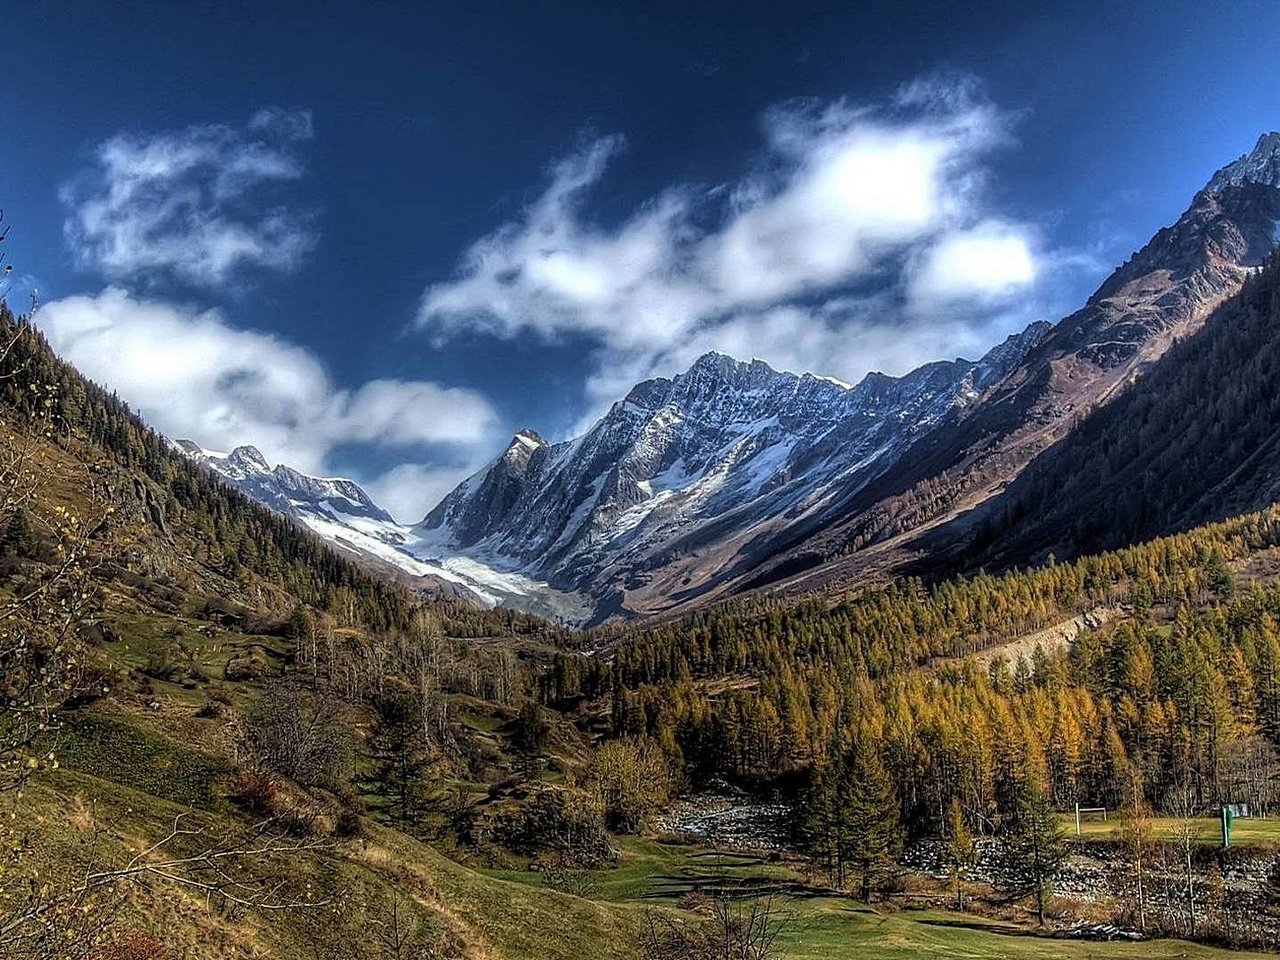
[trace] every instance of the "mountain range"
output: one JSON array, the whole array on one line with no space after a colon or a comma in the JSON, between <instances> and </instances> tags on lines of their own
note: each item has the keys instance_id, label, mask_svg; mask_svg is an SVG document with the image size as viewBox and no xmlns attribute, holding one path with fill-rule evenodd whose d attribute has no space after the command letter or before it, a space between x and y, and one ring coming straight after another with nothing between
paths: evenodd
<instances>
[{"instance_id":1,"label":"mountain range","mask_svg":"<svg viewBox=\"0 0 1280 960\"><path fill-rule=\"evenodd\" d=\"M1188 362L1180 341L1201 339L1238 314L1243 287L1280 242L1280 134L1269 133L1250 152L1216 173L1175 224L1162 229L1102 284L1081 309L1056 323L1036 322L978 359L934 362L895 379L875 372L853 386L815 375L778 372L759 360L745 362L710 352L682 374L640 382L582 436L551 444L533 430L521 430L499 456L461 484L415 526L399 525L351 481L318 479L267 462L250 446L221 456L184 441L179 447L254 498L292 517L331 541L428 584L580 623L677 610L752 588L840 591L894 570L948 561L1019 563L1049 550L1074 553L1107 539L1071 520L1047 523L1031 537L1014 521L1033 501L1042 515L1072 518L1097 508L1096 491L1071 484L1071 500L1055 501L1051 490L1080 465L1070 454L1145 388ZM1147 523L1109 524L1107 528L1149 536L1213 512L1203 507ZM1237 497L1220 476L1215 498L1249 510L1269 487L1258 481ZM1147 393L1147 421L1177 422L1152 408L1175 400Z\"/></svg>"}]
</instances>

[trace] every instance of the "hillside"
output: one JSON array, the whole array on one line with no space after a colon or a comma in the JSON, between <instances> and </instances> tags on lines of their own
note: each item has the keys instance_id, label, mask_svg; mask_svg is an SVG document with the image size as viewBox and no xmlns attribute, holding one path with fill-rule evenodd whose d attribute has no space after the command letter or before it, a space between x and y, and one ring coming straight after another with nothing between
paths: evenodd
<instances>
[{"instance_id":1,"label":"hillside","mask_svg":"<svg viewBox=\"0 0 1280 960\"><path fill-rule=\"evenodd\" d=\"M1073 433L1039 458L1009 488L963 522L977 533L968 547L973 561L989 563L1023 562L1053 552L1060 557L1140 541L1159 534L1254 510L1274 502L1280 494L1277 448L1280 418L1274 386L1280 355L1280 260L1274 259L1210 315L1199 332L1176 343L1159 364L1144 372L1119 400L1087 416ZM939 539L949 539L945 527Z\"/></svg>"},{"instance_id":2,"label":"hillside","mask_svg":"<svg viewBox=\"0 0 1280 960\"><path fill-rule=\"evenodd\" d=\"M406 673L404 638L413 635L419 655L430 646L441 705L457 700L460 717L440 721L452 744L471 742L477 772L507 762L489 720L500 726L518 687L517 652L541 655L555 643L555 629L530 618L446 600L423 600L379 581L279 516L211 478L133 418L120 403L55 359L33 328L0 311L0 405L5 436L3 534L0 538L0 629L23 645L4 647L5 700L0 701L0 752L6 779L0 790L14 845L0 878L7 901L0 924L0 954L11 956L268 958L381 956L378 934L392 920L443 956L575 958L608 941L625 944L635 916L479 875L393 828L348 786L302 786L245 766L263 707L310 677L296 704L344 718L328 735L348 744L377 717L374 686ZM453 768L462 762L456 745L441 761ZM155 953L121 953L145 943L155 943ZM23 702L13 699L22 676L29 677ZM118 881L91 878L123 870ZM502 649L481 649L500 637Z\"/></svg>"}]
</instances>

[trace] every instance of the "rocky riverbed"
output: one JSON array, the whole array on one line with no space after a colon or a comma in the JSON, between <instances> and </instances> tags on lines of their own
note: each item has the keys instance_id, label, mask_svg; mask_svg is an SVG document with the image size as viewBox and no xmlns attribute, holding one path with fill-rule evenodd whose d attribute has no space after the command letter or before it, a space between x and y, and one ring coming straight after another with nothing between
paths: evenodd
<instances>
[{"instance_id":1,"label":"rocky riverbed","mask_svg":"<svg viewBox=\"0 0 1280 960\"><path fill-rule=\"evenodd\" d=\"M757 851L771 851L789 849L791 842L793 807L786 803L762 801L726 786L710 791L684 795L678 798L655 818L654 826L660 833L680 836L719 847Z\"/></svg>"}]
</instances>

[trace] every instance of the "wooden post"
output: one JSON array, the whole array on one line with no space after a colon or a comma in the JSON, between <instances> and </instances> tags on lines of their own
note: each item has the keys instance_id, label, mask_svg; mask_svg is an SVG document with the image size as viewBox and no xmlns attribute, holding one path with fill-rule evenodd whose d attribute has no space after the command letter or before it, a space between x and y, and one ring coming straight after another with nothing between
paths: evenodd
<instances>
[{"instance_id":1,"label":"wooden post","mask_svg":"<svg viewBox=\"0 0 1280 960\"><path fill-rule=\"evenodd\" d=\"M1075 814L1076 834L1077 838L1081 836L1081 827L1080 806L1078 802L1075 805Z\"/></svg>"}]
</instances>

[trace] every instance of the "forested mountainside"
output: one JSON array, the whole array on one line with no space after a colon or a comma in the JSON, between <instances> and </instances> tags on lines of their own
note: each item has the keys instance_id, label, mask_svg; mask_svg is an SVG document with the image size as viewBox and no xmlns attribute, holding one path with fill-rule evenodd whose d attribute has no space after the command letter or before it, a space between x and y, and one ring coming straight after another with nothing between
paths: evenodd
<instances>
[{"instance_id":1,"label":"forested mountainside","mask_svg":"<svg viewBox=\"0 0 1280 960\"><path fill-rule=\"evenodd\" d=\"M0 402L13 413L18 428L38 417L46 424L47 440L59 443L70 456L83 459L94 482L82 494L149 522L157 536L142 538L142 558L171 576L184 577L273 613L287 615L298 603L344 618L349 624L376 630L403 629L422 605L415 597L362 568L292 522L286 514L268 508L200 468L139 419L115 395L89 381L54 354L37 329L0 305L0 336L6 345L5 363L11 372L0 380ZM548 628L543 621L511 611L487 612L469 603L442 598L428 603L431 610L451 622L459 633L481 635Z\"/></svg>"},{"instance_id":2,"label":"forested mountainside","mask_svg":"<svg viewBox=\"0 0 1280 960\"><path fill-rule=\"evenodd\" d=\"M582 437L552 446L530 430L519 434L505 453L450 494L419 526L421 556L461 555L498 570L522 573L590 602L594 620L679 609L750 588L829 589L899 565L945 542L915 539L993 497L1094 412L1120 399L1138 375L1161 365L1174 341L1191 336L1273 251L1280 214L1280 184L1274 174L1280 140L1269 134L1251 152L1215 175L1175 224L1160 231L1100 287L1083 308L1052 326L1038 322L979 360L931 364L897 379L874 374L852 387L809 375L798 376L712 354L683 374L640 384ZM1072 553L1089 548L1088 539L1066 546Z\"/></svg>"},{"instance_id":3,"label":"forested mountainside","mask_svg":"<svg viewBox=\"0 0 1280 960\"><path fill-rule=\"evenodd\" d=\"M860 490L842 505L842 514L803 543L771 560L774 573L761 572L756 583L791 579L792 589L811 589L848 580L877 567L918 559L921 551L941 546L929 531L1000 492L1034 460L1073 431L1090 413L1118 399L1138 375L1158 365L1176 340L1194 335L1215 308L1238 291L1248 275L1271 256L1280 219L1280 187L1270 174L1280 143L1272 134L1261 138L1255 150L1216 174L1174 225L1163 229L1100 287L1083 309L1059 322L1014 373L971 410L962 410L934 429L914 448L908 466ZM962 523L951 528L963 540L967 535Z\"/></svg>"},{"instance_id":4,"label":"forested mountainside","mask_svg":"<svg viewBox=\"0 0 1280 960\"><path fill-rule=\"evenodd\" d=\"M546 657L563 632L536 618L447 599L424 599L374 577L280 515L251 501L177 453L110 395L55 358L35 328L0 309L0 783L6 853L0 872L0 956L18 958L322 958L375 960L391 941L437 956L579 956L627 925L627 919L489 881L424 844L449 818L445 782L499 781L514 765L514 721L527 683L523 657ZM545 725L537 744L568 760L585 756L586 741L567 724ZM460 810L504 822L481 788ZM575 928L538 945L568 916Z\"/></svg>"},{"instance_id":5,"label":"forested mountainside","mask_svg":"<svg viewBox=\"0 0 1280 960\"><path fill-rule=\"evenodd\" d=\"M608 705L614 735L653 737L693 777L767 782L795 776L817 788L825 772L869 763L884 774L893 802L880 812L915 837L941 834L953 800L973 829L982 832L1013 815L1020 783L1041 783L1056 807L1131 805L1134 790L1157 811L1240 802L1274 808L1280 727L1280 507L1265 511L1126 549L1020 572L947 581L933 586L910 580L837 604L756 599L613 635L609 659L562 656L548 676L544 696L552 704L593 697ZM829 825L802 826L801 837L823 851Z\"/></svg>"},{"instance_id":6,"label":"forested mountainside","mask_svg":"<svg viewBox=\"0 0 1280 960\"><path fill-rule=\"evenodd\" d=\"M1160 363L1145 371L1119 399L1087 416L1069 436L1039 458L1011 487L964 521L975 537L968 546L969 562L1020 563L1054 553L1060 557L1107 548L1261 508L1277 500L1280 489L1280 397L1274 387L1280 374L1280 261L1273 257L1267 266L1246 281L1242 291L1215 309L1199 332L1174 344ZM943 527L938 538L944 543L952 533ZM959 560L942 556L938 564Z\"/></svg>"}]
</instances>

